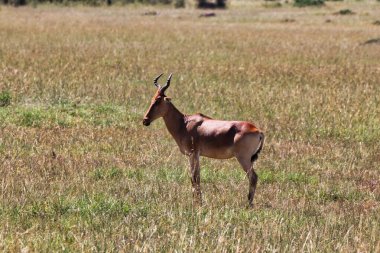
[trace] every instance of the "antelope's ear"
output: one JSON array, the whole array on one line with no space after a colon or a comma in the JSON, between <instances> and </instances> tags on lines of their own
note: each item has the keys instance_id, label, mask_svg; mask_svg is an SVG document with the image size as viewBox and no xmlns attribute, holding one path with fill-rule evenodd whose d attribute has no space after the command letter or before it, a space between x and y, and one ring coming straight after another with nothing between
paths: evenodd
<instances>
[{"instance_id":1,"label":"antelope's ear","mask_svg":"<svg viewBox=\"0 0 380 253\"><path fill-rule=\"evenodd\" d=\"M169 102L171 102L171 98L170 97L166 97L165 96L164 101Z\"/></svg>"}]
</instances>

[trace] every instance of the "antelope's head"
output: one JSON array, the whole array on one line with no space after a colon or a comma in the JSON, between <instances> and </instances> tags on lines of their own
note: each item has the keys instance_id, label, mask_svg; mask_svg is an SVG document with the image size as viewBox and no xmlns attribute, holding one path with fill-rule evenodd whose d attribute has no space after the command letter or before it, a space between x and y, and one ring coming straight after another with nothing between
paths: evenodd
<instances>
[{"instance_id":1,"label":"antelope's head","mask_svg":"<svg viewBox=\"0 0 380 253\"><path fill-rule=\"evenodd\" d=\"M162 117L167 113L169 106L168 106L170 102L170 98L165 95L165 91L170 85L172 74L170 74L166 83L164 86L162 86L158 84L158 80L163 74L158 75L154 80L154 85L158 88L155 94L152 99L151 103L143 119L143 125L148 126L156 119Z\"/></svg>"}]
</instances>

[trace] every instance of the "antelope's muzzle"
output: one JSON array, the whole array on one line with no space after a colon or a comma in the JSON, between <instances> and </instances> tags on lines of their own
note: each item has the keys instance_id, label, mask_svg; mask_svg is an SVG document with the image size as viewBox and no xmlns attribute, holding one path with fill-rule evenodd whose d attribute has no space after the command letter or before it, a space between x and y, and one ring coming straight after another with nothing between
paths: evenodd
<instances>
[{"instance_id":1,"label":"antelope's muzzle","mask_svg":"<svg viewBox=\"0 0 380 253\"><path fill-rule=\"evenodd\" d=\"M148 118L144 118L143 121L143 125L145 126L149 126L151 122L150 121Z\"/></svg>"}]
</instances>

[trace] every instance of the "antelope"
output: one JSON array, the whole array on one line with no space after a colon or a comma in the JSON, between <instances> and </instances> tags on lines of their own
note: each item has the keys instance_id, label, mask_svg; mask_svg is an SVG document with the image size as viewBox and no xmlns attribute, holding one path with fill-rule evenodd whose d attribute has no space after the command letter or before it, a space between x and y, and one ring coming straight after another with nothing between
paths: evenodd
<instances>
[{"instance_id":1,"label":"antelope","mask_svg":"<svg viewBox=\"0 0 380 253\"><path fill-rule=\"evenodd\" d=\"M157 83L162 74L155 78L153 82L157 89L151 101L151 103L143 119L143 125L148 126L155 120L162 117L169 132L176 142L179 148L181 153L189 157L193 198L198 202L202 203L200 183L200 167L199 160L201 156L218 159L227 159L235 157L246 173L249 181L249 189L248 198L249 206L253 207L253 201L255 193L258 177L253 168L253 165L262 149L264 142L264 133L253 124L245 121L226 121L213 119L200 113L192 115L186 115L182 113L172 104L171 99L165 95L165 91L169 88L172 74L168 78L166 83L163 87Z\"/></svg>"}]
</instances>

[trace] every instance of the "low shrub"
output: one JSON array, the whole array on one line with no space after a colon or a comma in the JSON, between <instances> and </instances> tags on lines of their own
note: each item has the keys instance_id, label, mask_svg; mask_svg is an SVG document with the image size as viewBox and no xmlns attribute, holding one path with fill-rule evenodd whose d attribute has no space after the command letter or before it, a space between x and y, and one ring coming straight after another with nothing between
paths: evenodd
<instances>
[{"instance_id":1,"label":"low shrub","mask_svg":"<svg viewBox=\"0 0 380 253\"><path fill-rule=\"evenodd\" d=\"M280 2L276 2L272 1L274 2L265 2L263 5L263 7L268 8L277 8L282 7L282 4Z\"/></svg>"},{"instance_id":2,"label":"low shrub","mask_svg":"<svg viewBox=\"0 0 380 253\"><path fill-rule=\"evenodd\" d=\"M320 6L324 5L324 0L295 0L294 2L294 6L300 7L313 6Z\"/></svg>"},{"instance_id":3,"label":"low shrub","mask_svg":"<svg viewBox=\"0 0 380 253\"><path fill-rule=\"evenodd\" d=\"M351 15L355 14L354 12L349 9L343 9L339 11L333 14L337 15Z\"/></svg>"}]
</instances>

